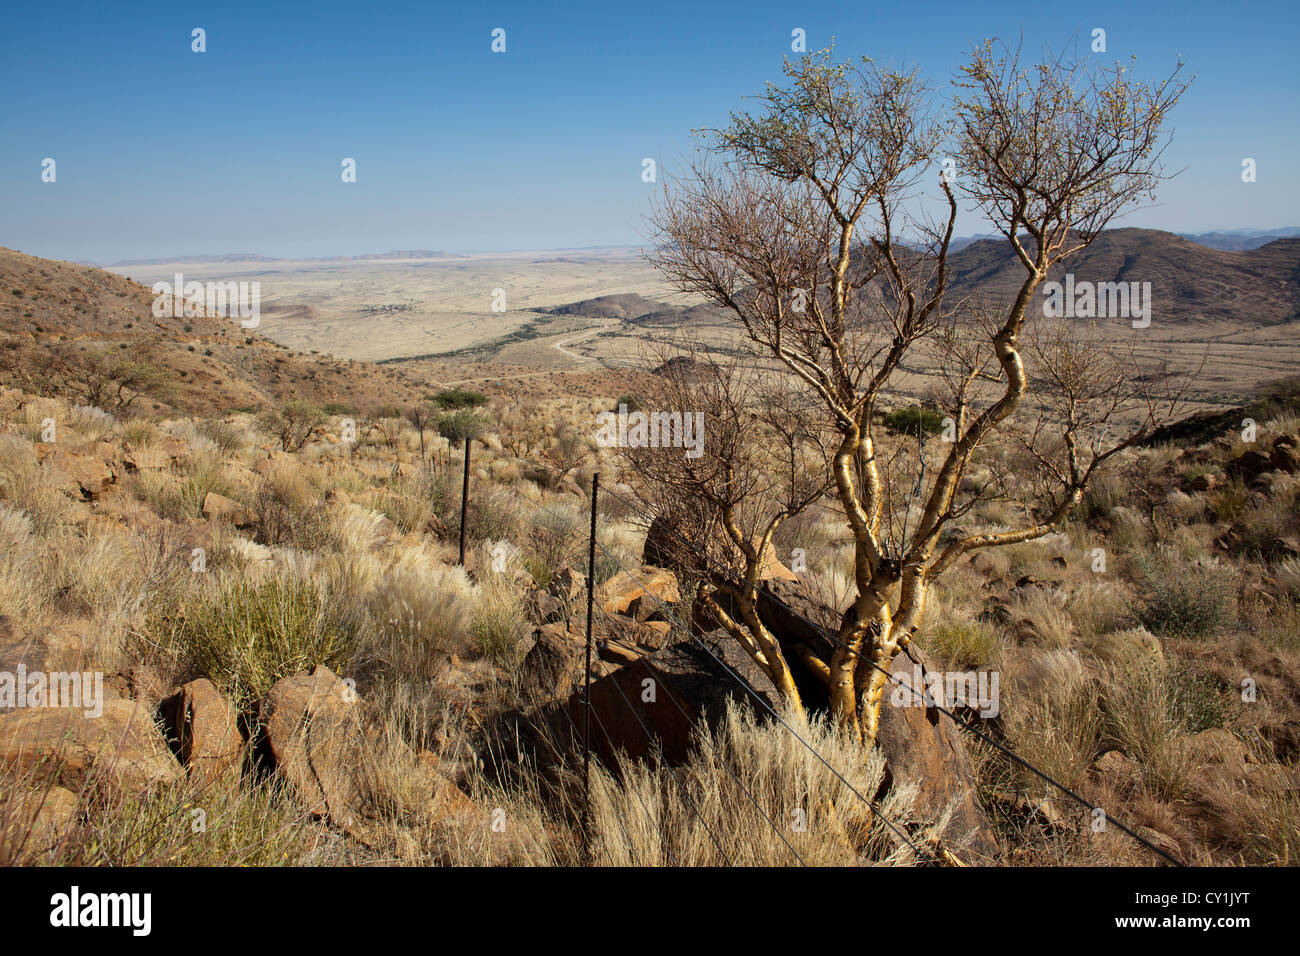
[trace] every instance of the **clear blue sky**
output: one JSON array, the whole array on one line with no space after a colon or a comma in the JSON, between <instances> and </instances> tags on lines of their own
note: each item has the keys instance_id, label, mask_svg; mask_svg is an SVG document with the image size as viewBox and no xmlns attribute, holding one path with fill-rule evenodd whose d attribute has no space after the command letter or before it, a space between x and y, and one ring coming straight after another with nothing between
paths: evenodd
<instances>
[{"instance_id":1,"label":"clear blue sky","mask_svg":"<svg viewBox=\"0 0 1300 956\"><path fill-rule=\"evenodd\" d=\"M1169 166L1187 171L1162 189L1159 207L1129 216L1125 224L1185 231L1300 225L1300 113L1296 74L1300 4L1180 2L1021 3L767 2L438 3L70 3L10 1L0 36L0 244L43 256L100 260L239 251L283 256L353 254L399 248L489 250L640 243L650 187L640 181L643 156L670 165L688 151L691 128L713 126L780 72L793 27L806 29L810 50L836 40L837 54L916 63L930 80L945 87L963 52L984 37L1025 38L1027 49L1088 40L1094 26L1107 29L1108 60L1137 56L1140 76L1164 75L1181 55L1198 78L1174 114ZM1258 182L1242 184L1239 166L1246 155L1258 162ZM339 181L343 157L357 159L357 183ZM490 52L492 28L506 29L507 53ZM207 31L207 53L191 53L190 30ZM57 161L57 183L41 183L41 160ZM972 214L959 223L959 234L983 231Z\"/></svg>"}]
</instances>

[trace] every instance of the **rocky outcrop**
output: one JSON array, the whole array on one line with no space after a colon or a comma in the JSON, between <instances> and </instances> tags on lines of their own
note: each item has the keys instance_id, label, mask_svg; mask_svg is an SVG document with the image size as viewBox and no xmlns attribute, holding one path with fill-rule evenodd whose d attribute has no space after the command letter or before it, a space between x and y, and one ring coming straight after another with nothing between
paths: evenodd
<instances>
[{"instance_id":1,"label":"rocky outcrop","mask_svg":"<svg viewBox=\"0 0 1300 956\"><path fill-rule=\"evenodd\" d=\"M935 708L924 706L898 706L895 697L906 699L912 696L888 694L881 710L877 746L885 760L885 786L910 783L916 785L915 812L920 819L937 820L950 809L951 815L942 833L943 844L960 849L958 854L969 862L991 861L998 853L998 845L988 820L978 801L968 753L960 731L953 719ZM906 681L910 687L916 665L905 654L898 654L890 669L894 681ZM914 654L924 665L924 659L917 650Z\"/></svg>"},{"instance_id":2,"label":"rocky outcrop","mask_svg":"<svg viewBox=\"0 0 1300 956\"><path fill-rule=\"evenodd\" d=\"M258 705L261 756L286 782L307 813L328 820L362 842L372 842L376 817L397 801L396 795L384 792L384 779L405 779L402 811L435 823L465 812L471 806L439 770L434 755L417 756L401 741L381 733L377 717L351 686L321 664L309 675L303 674L278 681Z\"/></svg>"},{"instance_id":3,"label":"rocky outcrop","mask_svg":"<svg viewBox=\"0 0 1300 956\"><path fill-rule=\"evenodd\" d=\"M237 776L245 744L238 728L234 709L207 679L201 678L181 686L161 702L159 710L164 722L172 749L191 775L205 786L232 779Z\"/></svg>"},{"instance_id":4,"label":"rocky outcrop","mask_svg":"<svg viewBox=\"0 0 1300 956\"><path fill-rule=\"evenodd\" d=\"M85 784L137 793L178 779L182 772L147 708L134 700L104 699L102 715L94 718L82 710L47 707L16 709L0 716L0 762L19 773L30 774L33 782L53 777L58 784L76 792Z\"/></svg>"}]
</instances>

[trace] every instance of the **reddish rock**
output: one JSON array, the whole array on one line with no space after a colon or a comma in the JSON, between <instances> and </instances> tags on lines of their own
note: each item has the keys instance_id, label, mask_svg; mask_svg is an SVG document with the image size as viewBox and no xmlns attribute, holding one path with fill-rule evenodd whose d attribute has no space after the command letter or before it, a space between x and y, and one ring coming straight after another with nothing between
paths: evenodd
<instances>
[{"instance_id":1,"label":"reddish rock","mask_svg":"<svg viewBox=\"0 0 1300 956\"><path fill-rule=\"evenodd\" d=\"M234 709L221 695L210 681L201 678L177 688L175 692L161 702L159 709L174 751L191 776L208 783L230 778L237 773L243 752L243 740L239 732Z\"/></svg>"},{"instance_id":2,"label":"reddish rock","mask_svg":"<svg viewBox=\"0 0 1300 956\"><path fill-rule=\"evenodd\" d=\"M620 614L644 621L657 612L662 612L661 605L677 604L681 601L677 578L671 571L647 566L633 573L621 571L601 585L597 592L597 601L607 614Z\"/></svg>"},{"instance_id":3,"label":"reddish rock","mask_svg":"<svg viewBox=\"0 0 1300 956\"><path fill-rule=\"evenodd\" d=\"M19 708L0 715L0 762L20 773L32 773L37 781L54 775L58 783L76 792L88 781L135 793L176 780L182 772L148 711L134 700L104 700L102 715L92 718L80 709L38 708Z\"/></svg>"}]
</instances>

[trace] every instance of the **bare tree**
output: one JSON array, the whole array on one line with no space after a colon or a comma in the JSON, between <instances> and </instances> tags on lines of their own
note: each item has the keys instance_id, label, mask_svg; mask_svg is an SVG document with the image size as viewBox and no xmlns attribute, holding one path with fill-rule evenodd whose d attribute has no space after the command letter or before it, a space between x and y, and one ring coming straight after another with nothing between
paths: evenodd
<instances>
[{"instance_id":1,"label":"bare tree","mask_svg":"<svg viewBox=\"0 0 1300 956\"><path fill-rule=\"evenodd\" d=\"M725 308L754 345L787 372L815 407L816 423L837 437L823 477L853 534L856 596L843 611L832 653L802 663L825 684L837 719L866 741L874 741L891 661L919 630L927 596L936 578L965 553L1040 537L1063 523L1097 469L1173 414L1176 395L1157 403L1158 376L1138 375L1107 348L1115 337L1080 343L1077 329L1044 330L1027 346L1022 339L1036 293L1051 268L1082 249L1118 214L1151 194L1162 175L1160 133L1164 119L1185 88L1174 75L1152 86L1137 82L1123 67L1099 68L1052 59L1025 70L1016 54L988 43L974 50L955 81L957 96L942 114L915 72L834 62L829 50L786 66L787 86L770 85L754 113L737 113L683 176L670 179L654 219L660 239L652 258L676 287ZM994 225L1025 270L1011 304L954 301L949 289L951 245L960 194ZM935 369L948 425L942 437L883 435L875 420L905 385L905 360ZM977 525L972 505L990 496L1009 494L1024 503L1024 524L994 531ZM928 171L950 155L953 161L939 178L941 215L929 217L914 191ZM701 470L697 485L716 489L710 501L721 514L729 474ZM780 656L780 646L763 644L764 655Z\"/></svg>"},{"instance_id":2,"label":"bare tree","mask_svg":"<svg viewBox=\"0 0 1300 956\"><path fill-rule=\"evenodd\" d=\"M779 372L753 365L725 363L687 346L674 362L663 362L658 376L637 393L640 414L694 433L709 453L692 456L690 449L659 440L654 446L630 441L621 451L658 512L672 516L673 532L685 546L670 563L698 569L696 599L763 670L797 711L803 708L793 675L778 641L761 620L758 609L760 588L773 560L773 538L784 522L808 508L828 491L829 436L802 393L790 387Z\"/></svg>"}]
</instances>

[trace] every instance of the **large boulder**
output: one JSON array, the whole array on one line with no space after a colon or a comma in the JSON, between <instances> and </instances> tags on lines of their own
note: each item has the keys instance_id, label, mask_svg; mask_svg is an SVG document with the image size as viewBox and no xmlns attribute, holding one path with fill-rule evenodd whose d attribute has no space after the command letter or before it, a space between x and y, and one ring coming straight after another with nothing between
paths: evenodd
<instances>
[{"instance_id":1,"label":"large boulder","mask_svg":"<svg viewBox=\"0 0 1300 956\"><path fill-rule=\"evenodd\" d=\"M359 826L357 773L366 741L356 692L323 664L310 673L279 680L257 706L263 754L270 757L277 772L286 780L307 812L313 816L326 817L349 832Z\"/></svg>"},{"instance_id":2,"label":"large boulder","mask_svg":"<svg viewBox=\"0 0 1300 956\"><path fill-rule=\"evenodd\" d=\"M715 727L725 714L728 699L752 707L764 714L780 709L780 696L764 671L729 636L720 633L676 642L616 669L591 683L592 749L611 769L617 765L616 754L621 752L633 758L660 758L672 765L683 763L690 754L693 728L702 720ZM579 727L585 717L581 687L565 705Z\"/></svg>"},{"instance_id":3,"label":"large boulder","mask_svg":"<svg viewBox=\"0 0 1300 956\"><path fill-rule=\"evenodd\" d=\"M243 739L238 728L235 711L209 680L201 678L183 685L162 701L159 707L173 749L192 777L207 784L230 780L237 775L243 751Z\"/></svg>"},{"instance_id":4,"label":"large boulder","mask_svg":"<svg viewBox=\"0 0 1300 956\"><path fill-rule=\"evenodd\" d=\"M41 864L43 856L57 845L71 826L78 806L77 796L68 790L57 786L48 786L35 789L18 788L0 796L0 859L11 865L26 865Z\"/></svg>"},{"instance_id":5,"label":"large boulder","mask_svg":"<svg viewBox=\"0 0 1300 956\"><path fill-rule=\"evenodd\" d=\"M103 711L97 718L82 710L47 707L17 709L0 715L0 762L20 773L32 773L34 782L53 776L57 783L75 792L88 782L124 791L139 792L177 780L183 773L153 720L150 712L136 701L112 699L102 701Z\"/></svg>"},{"instance_id":6,"label":"large boulder","mask_svg":"<svg viewBox=\"0 0 1300 956\"><path fill-rule=\"evenodd\" d=\"M567 629L563 623L551 623L535 629L533 636L533 645L524 658L519 685L521 699L528 705L543 705L571 697L575 689L581 690L586 657L585 636Z\"/></svg>"},{"instance_id":7,"label":"large boulder","mask_svg":"<svg viewBox=\"0 0 1300 956\"><path fill-rule=\"evenodd\" d=\"M681 601L677 577L671 571L646 565L634 573L620 571L597 589L597 601L606 614L618 614L644 621L656 616L662 619L664 613L661 605L674 605Z\"/></svg>"},{"instance_id":8,"label":"large boulder","mask_svg":"<svg viewBox=\"0 0 1300 956\"><path fill-rule=\"evenodd\" d=\"M993 860L998 851L997 841L976 796L970 761L961 733L952 718L919 700L911 693L888 693L882 706L876 744L885 760L886 786L911 783L916 785L915 812L920 819L937 820L951 807L951 815L942 835L946 846L967 849L965 854L975 861ZM914 688L917 665L904 654L898 654L890 668L892 680ZM912 653L924 664L919 650Z\"/></svg>"},{"instance_id":9,"label":"large boulder","mask_svg":"<svg viewBox=\"0 0 1300 956\"><path fill-rule=\"evenodd\" d=\"M382 733L377 714L358 697L352 686L321 664L310 673L279 680L258 705L261 753L283 777L306 811L314 816L327 819L361 842L372 843L377 793L389 804L400 795L403 811L436 822L465 812L469 802L437 768L437 759L431 754L416 755L402 741Z\"/></svg>"},{"instance_id":10,"label":"large boulder","mask_svg":"<svg viewBox=\"0 0 1300 956\"><path fill-rule=\"evenodd\" d=\"M1269 465L1272 470L1293 474L1300 472L1300 452L1295 445L1293 436L1282 436L1276 440L1269 457Z\"/></svg>"},{"instance_id":11,"label":"large boulder","mask_svg":"<svg viewBox=\"0 0 1300 956\"><path fill-rule=\"evenodd\" d=\"M204 517L214 521L228 521L237 527L244 528L252 526L256 521L256 516L237 501L214 492L208 492L205 496L202 503L202 513Z\"/></svg>"},{"instance_id":12,"label":"large boulder","mask_svg":"<svg viewBox=\"0 0 1300 956\"><path fill-rule=\"evenodd\" d=\"M36 443L36 452L38 460L54 484L66 493L90 498L94 498L104 493L115 480L115 475L111 467L102 458L92 455L75 453L50 443Z\"/></svg>"}]
</instances>

